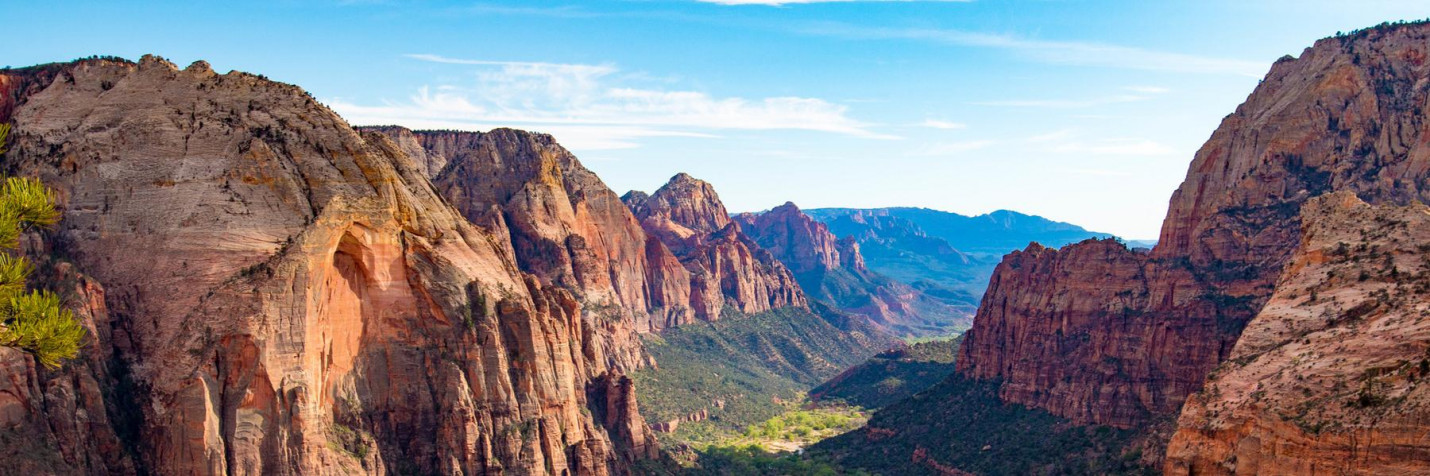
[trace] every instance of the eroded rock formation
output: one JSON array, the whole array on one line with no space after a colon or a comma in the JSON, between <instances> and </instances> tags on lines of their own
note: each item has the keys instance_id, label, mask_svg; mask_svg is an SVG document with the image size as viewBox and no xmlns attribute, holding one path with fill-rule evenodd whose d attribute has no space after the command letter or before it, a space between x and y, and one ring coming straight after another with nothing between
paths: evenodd
<instances>
[{"instance_id":1,"label":"eroded rock formation","mask_svg":"<svg viewBox=\"0 0 1430 476\"><path fill-rule=\"evenodd\" d=\"M1082 423L1136 426L1155 416L1177 414L1187 396L1201 389L1207 373L1228 357L1242 329L1268 300L1277 278L1300 240L1299 208L1310 198L1330 191L1350 190L1374 204L1430 201L1430 142L1426 118L1430 25L1421 23L1372 29L1319 41L1297 58L1283 57L1242 105L1222 123L1196 155L1184 183L1174 194L1158 245L1149 253L1135 253L1114 242L1093 240L1054 250L1035 247L1009 256L999 266L957 360L960 373L982 379L1002 379L1002 399L1041 408Z\"/></svg>"},{"instance_id":2,"label":"eroded rock formation","mask_svg":"<svg viewBox=\"0 0 1430 476\"><path fill-rule=\"evenodd\" d=\"M769 252L750 239L730 217L710 184L681 172L650 196L638 191L628 192L622 199L635 215L651 241L651 262L680 262L689 273L689 307L702 319L713 320L718 318L723 307L729 305L747 315L790 306L804 307L808 305L805 295L788 269Z\"/></svg>"},{"instance_id":3,"label":"eroded rock formation","mask_svg":"<svg viewBox=\"0 0 1430 476\"><path fill-rule=\"evenodd\" d=\"M1348 190L1314 199L1301 209L1302 239L1271 298L1242 334L1228 360L1210 375L1205 389L1188 400L1167 453L1167 474L1426 474L1430 468L1430 391L1425 384L1430 376L1430 306L1430 251L1424 244L1430 236L1430 207L1420 204L1404 207L1367 205Z\"/></svg>"},{"instance_id":4,"label":"eroded rock formation","mask_svg":"<svg viewBox=\"0 0 1430 476\"><path fill-rule=\"evenodd\" d=\"M410 473L606 474L624 472L630 461L651 456L654 446L623 373L644 361L633 318L591 309L641 285L583 275L625 252L644 256L644 247L597 246L572 237L619 235L608 216L569 219L568 213L601 214L600 196L588 196L591 206L561 208L554 202L564 182L590 186L578 172L550 170L561 159L539 140L525 142L512 131L492 140L508 172L526 181L505 190L461 174L432 186L432 169L455 170L379 133L360 133L298 88L241 73L216 74L202 61L182 70L161 59L146 56L142 61L96 60L0 72L0 120L16 126L4 164L9 173L38 177L57 190L64 218L40 247L77 267L82 315L97 337L85 350L85 359L56 372L35 369L24 357L5 352L0 429L47 453L25 456L58 472L131 474L141 467L163 474L295 474ZM581 259L534 264L528 247L547 243L557 241ZM574 223L602 229L563 234L551 232ZM134 458L115 444L120 433L131 440Z\"/></svg>"}]
</instances>

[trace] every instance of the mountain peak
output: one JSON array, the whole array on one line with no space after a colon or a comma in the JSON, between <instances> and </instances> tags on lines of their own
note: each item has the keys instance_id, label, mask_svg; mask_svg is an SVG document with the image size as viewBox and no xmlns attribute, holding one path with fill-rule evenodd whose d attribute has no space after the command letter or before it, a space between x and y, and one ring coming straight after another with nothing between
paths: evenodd
<instances>
[{"instance_id":1,"label":"mountain peak","mask_svg":"<svg viewBox=\"0 0 1430 476\"><path fill-rule=\"evenodd\" d=\"M679 173L663 186L644 200L642 207L632 207L640 218L659 215L687 228L704 233L713 233L722 229L730 223L729 215L714 189L709 183L695 178L685 173Z\"/></svg>"}]
</instances>

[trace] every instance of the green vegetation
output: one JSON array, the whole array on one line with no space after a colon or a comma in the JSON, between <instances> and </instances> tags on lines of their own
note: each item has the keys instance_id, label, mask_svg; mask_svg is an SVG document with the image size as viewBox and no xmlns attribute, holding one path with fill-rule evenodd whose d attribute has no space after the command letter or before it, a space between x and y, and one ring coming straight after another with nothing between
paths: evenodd
<instances>
[{"instance_id":1,"label":"green vegetation","mask_svg":"<svg viewBox=\"0 0 1430 476\"><path fill-rule=\"evenodd\" d=\"M786 404L784 413L746 428L744 433L730 436L716 443L694 445L676 457L684 462L679 468L663 467L643 474L787 475L805 475L866 474L846 472L826 458L809 458L800 453L801 448L823 439L858 428L867 420L867 414L861 409L839 405L833 406L815 406Z\"/></svg>"},{"instance_id":2,"label":"green vegetation","mask_svg":"<svg viewBox=\"0 0 1430 476\"><path fill-rule=\"evenodd\" d=\"M813 446L806 453L811 460L834 462L848 468L857 468L880 474L928 474L934 472L933 465L949 466L978 474L1153 474L1155 469L1143 465L1139 442L1145 436L1132 431L1103 427L1078 426L1044 411L1004 403L997 398L999 382L970 380L954 373L936 386L877 412L864 429L828 439Z\"/></svg>"},{"instance_id":3,"label":"green vegetation","mask_svg":"<svg viewBox=\"0 0 1430 476\"><path fill-rule=\"evenodd\" d=\"M758 444L764 442L766 447L783 448L785 442L796 444L801 446L858 428L867 420L867 414L858 408L843 406L829 406L791 410L759 424L748 427L745 431L744 438Z\"/></svg>"},{"instance_id":4,"label":"green vegetation","mask_svg":"<svg viewBox=\"0 0 1430 476\"><path fill-rule=\"evenodd\" d=\"M33 270L27 259L14 253L19 248L19 236L30 227L51 226L59 220L59 213L54 209L52 193L36 179L9 177L0 184L0 246L13 252L0 254L0 346L19 348L34 355L41 364L53 368L60 366L62 361L76 356L86 332L74 318L70 311L62 308L59 297L47 291L25 291L25 283ZM10 130L9 125L0 125L0 154L5 153L4 144Z\"/></svg>"},{"instance_id":5,"label":"green vegetation","mask_svg":"<svg viewBox=\"0 0 1430 476\"><path fill-rule=\"evenodd\" d=\"M807 390L843 369L858 363L888 343L861 330L845 330L854 324L821 308L819 314L803 309L787 308L749 316L728 310L721 319L711 323L693 323L647 337L646 346L659 368L642 369L633 374L643 417L653 424L678 420L703 410L709 413L708 421L680 422L674 433L663 433L659 436L668 443L710 444L729 440L742 434L748 426L777 417L791 404L802 401Z\"/></svg>"},{"instance_id":6,"label":"green vegetation","mask_svg":"<svg viewBox=\"0 0 1430 476\"><path fill-rule=\"evenodd\" d=\"M770 453L758 445L751 444L742 446L714 446L699 452L699 466L685 469L681 474L703 475L707 474L724 476L745 475L773 476L778 475L811 475L815 476L852 474L856 475L869 474L862 471L850 471L842 469L827 459L804 456L793 453Z\"/></svg>"},{"instance_id":7,"label":"green vegetation","mask_svg":"<svg viewBox=\"0 0 1430 476\"><path fill-rule=\"evenodd\" d=\"M865 408L878 409L906 398L937 384L954 371L954 361L962 337L946 338L940 340L918 339L910 347L883 352L811 390L811 399L821 402L840 402Z\"/></svg>"}]
</instances>

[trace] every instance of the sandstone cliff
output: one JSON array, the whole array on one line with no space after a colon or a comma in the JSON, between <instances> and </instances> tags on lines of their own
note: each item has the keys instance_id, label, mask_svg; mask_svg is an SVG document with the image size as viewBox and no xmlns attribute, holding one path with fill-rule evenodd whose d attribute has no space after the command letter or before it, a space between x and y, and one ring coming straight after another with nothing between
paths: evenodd
<instances>
[{"instance_id":1,"label":"sandstone cliff","mask_svg":"<svg viewBox=\"0 0 1430 476\"><path fill-rule=\"evenodd\" d=\"M1430 373L1430 307L1426 303L1430 288L1430 207L1421 204L1405 207L1371 206L1345 191L1311 200L1301 209L1302 239L1268 303L1242 333L1228 360L1210 375L1205 389L1189 399L1167 452L1167 474L1430 474L1430 392L1425 385Z\"/></svg>"},{"instance_id":2,"label":"sandstone cliff","mask_svg":"<svg viewBox=\"0 0 1430 476\"><path fill-rule=\"evenodd\" d=\"M619 197L549 135L506 129L485 132L413 131L398 127L370 128L388 135L410 155L425 164L439 193L473 223L488 223L509 230L519 268L551 284L572 291L587 309L594 309L614 319L633 318L638 332L656 331L711 316L697 313L691 304L690 273L657 241L651 240Z\"/></svg>"},{"instance_id":3,"label":"sandstone cliff","mask_svg":"<svg viewBox=\"0 0 1430 476\"><path fill-rule=\"evenodd\" d=\"M944 335L969 324L972 308L960 302L949 302L928 296L909 286L868 270L855 238L837 239L824 224L814 220L792 203L787 203L760 214L745 213L736 216L735 220L754 241L770 252L788 267L809 297L827 302L845 311L865 317L885 331L897 335Z\"/></svg>"},{"instance_id":4,"label":"sandstone cliff","mask_svg":"<svg viewBox=\"0 0 1430 476\"><path fill-rule=\"evenodd\" d=\"M645 254L644 247L583 243L577 237L621 235L633 229L604 229L622 218L605 215L568 220L567 213L599 215L618 205L613 195L583 197L588 206L557 207L558 189L590 187L589 176L549 169L560 160L547 138L528 140L506 131L491 139L506 171L527 181L500 191L460 173L434 187L428 178L434 169L455 169L379 133L359 133L298 88L239 73L217 74L201 61L183 70L150 56L138 62L93 60L0 72L0 121L14 124L13 144L3 163L9 173L38 177L59 192L62 222L36 246L75 271L81 314L96 336L83 359L56 373L36 368L24 357L4 352L0 420L7 452L58 472L196 474L287 474L418 473L601 474L625 472L630 462L656 451L623 373L644 361L632 317L590 310L641 286L582 274L623 253ZM578 259L536 264L531 249L555 241ZM569 233L564 226L601 228Z\"/></svg>"},{"instance_id":5,"label":"sandstone cliff","mask_svg":"<svg viewBox=\"0 0 1430 476\"><path fill-rule=\"evenodd\" d=\"M1261 309L1300 238L1299 208L1310 197L1337 190L1351 190L1372 203L1430 202L1430 143L1424 106L1430 97L1430 65L1426 61L1430 25L1418 24L1377 28L1318 42L1297 58L1282 58L1240 108L1226 118L1194 158L1186 180L1174 194L1158 245L1149 253L1133 252L1114 242L1093 240L1054 250L1034 246L1008 256L997 269L958 357L959 372L969 377L1002 380L999 394L1004 400L1045 409L1078 422L1134 427L1155 416L1177 414L1188 395L1201 389L1207 373L1228 357L1245 324Z\"/></svg>"},{"instance_id":6,"label":"sandstone cliff","mask_svg":"<svg viewBox=\"0 0 1430 476\"><path fill-rule=\"evenodd\" d=\"M789 270L770 253L751 240L730 217L711 185L681 172L650 196L634 190L621 199L632 211L651 240L651 259L664 261L677 260L689 271L689 306L699 318L717 320L726 304L748 315L785 307L808 307L806 297Z\"/></svg>"}]
</instances>

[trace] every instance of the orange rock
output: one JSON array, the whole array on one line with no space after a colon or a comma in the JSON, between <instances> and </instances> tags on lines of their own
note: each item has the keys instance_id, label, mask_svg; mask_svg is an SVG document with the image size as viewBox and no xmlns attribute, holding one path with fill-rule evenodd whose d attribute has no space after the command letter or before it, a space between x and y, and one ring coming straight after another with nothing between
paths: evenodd
<instances>
[{"instance_id":1,"label":"orange rock","mask_svg":"<svg viewBox=\"0 0 1430 476\"><path fill-rule=\"evenodd\" d=\"M1037 246L1008 256L996 271L958 358L959 371L971 377L1003 379L1001 397L1084 422L1136 427L1154 416L1177 414L1188 395L1201 389L1206 374L1227 358L1243 327L1263 306L1301 237L1297 212L1307 199L1330 191L1351 190L1375 204L1430 200L1430 192L1422 188L1430 173L1424 104L1430 96L1420 85L1430 80L1430 66L1410 60L1426 49L1430 25L1421 23L1372 29L1353 36L1321 40L1297 58L1277 62L1257 89L1221 125L1195 156L1185 181L1173 196L1157 247L1145 255L1108 241L1090 241L1050 251Z\"/></svg>"},{"instance_id":2,"label":"orange rock","mask_svg":"<svg viewBox=\"0 0 1430 476\"><path fill-rule=\"evenodd\" d=\"M242 73L216 74L203 63L182 70L157 57L134 62L95 60L0 72L0 120L16 126L7 162L12 173L38 177L57 190L64 218L41 247L64 256L86 274L87 287L97 339L83 359L54 374L35 369L24 356L0 352L0 384L16 388L0 401L0 417L24 437L0 442L54 447L61 461L50 472L132 474L139 468L166 474L382 474L390 468L422 473L604 474L625 472L633 459L650 457L655 447L621 373L644 362L633 313L603 312L603 304L642 311L640 280L600 277L605 262L638 278L644 270L623 260L645 256L645 239L612 193L555 204L563 180L581 180L579 171L555 170L557 145L509 130L490 138L527 194L511 200L482 202L497 192L475 189L459 172L438 188L427 175L449 164L408 155L411 145L374 132L358 132L298 88ZM528 237L556 238L576 259L541 267L526 261ZM585 239L628 232L633 246L620 248ZM26 448L7 445L0 467L34 469L15 460ZM472 192L472 201L450 201L455 186ZM115 435L123 434L136 452L132 463ZM629 226L611 227L611 210Z\"/></svg>"},{"instance_id":3,"label":"orange rock","mask_svg":"<svg viewBox=\"0 0 1430 476\"><path fill-rule=\"evenodd\" d=\"M1309 201L1302 209L1303 240L1267 305L1247 326L1228 360L1210 375L1205 389L1188 400L1167 453L1167 474L1430 474L1430 392L1423 382L1430 374L1430 323L1423 303L1430 292L1430 255L1421 246L1430 236L1430 206L1374 207L1358 200L1352 192L1339 192Z\"/></svg>"}]
</instances>

